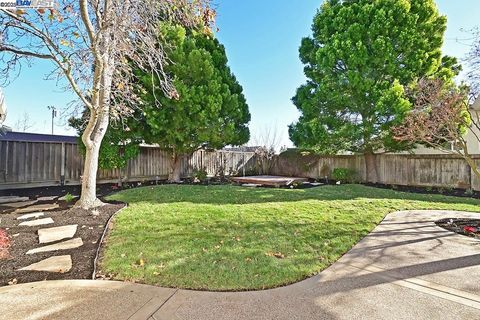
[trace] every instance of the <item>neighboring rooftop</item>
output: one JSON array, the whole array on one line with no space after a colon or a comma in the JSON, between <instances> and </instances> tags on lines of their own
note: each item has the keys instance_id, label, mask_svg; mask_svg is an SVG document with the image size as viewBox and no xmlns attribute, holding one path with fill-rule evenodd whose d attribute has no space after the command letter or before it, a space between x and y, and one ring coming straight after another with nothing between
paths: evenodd
<instances>
[{"instance_id":1,"label":"neighboring rooftop","mask_svg":"<svg viewBox=\"0 0 480 320\"><path fill-rule=\"evenodd\" d=\"M226 147L221 150L221 151L225 151L242 152L255 152L260 148L262 148L259 146L245 146L241 147Z\"/></svg>"},{"instance_id":2,"label":"neighboring rooftop","mask_svg":"<svg viewBox=\"0 0 480 320\"><path fill-rule=\"evenodd\" d=\"M8 131L4 133L0 133L0 141L12 141L35 142L57 142L74 143L78 143L78 137L74 136L57 135L41 134L34 133L18 132Z\"/></svg>"}]
</instances>

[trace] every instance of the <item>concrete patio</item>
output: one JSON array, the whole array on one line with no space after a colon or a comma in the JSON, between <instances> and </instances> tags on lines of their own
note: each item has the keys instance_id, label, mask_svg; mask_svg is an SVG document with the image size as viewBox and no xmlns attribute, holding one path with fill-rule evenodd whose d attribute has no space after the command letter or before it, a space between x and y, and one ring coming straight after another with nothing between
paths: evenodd
<instances>
[{"instance_id":1,"label":"concrete patio","mask_svg":"<svg viewBox=\"0 0 480 320\"><path fill-rule=\"evenodd\" d=\"M480 241L452 233L436 226L434 220L451 217L480 218L480 213L437 211L406 211L391 214L371 233L328 269L313 277L292 285L271 290L233 293L203 292L161 288L135 284L107 281L91 281L85 280L37 282L0 288L0 317L6 319L139 319L143 320L194 319L379 319L480 319Z\"/></svg>"}]
</instances>

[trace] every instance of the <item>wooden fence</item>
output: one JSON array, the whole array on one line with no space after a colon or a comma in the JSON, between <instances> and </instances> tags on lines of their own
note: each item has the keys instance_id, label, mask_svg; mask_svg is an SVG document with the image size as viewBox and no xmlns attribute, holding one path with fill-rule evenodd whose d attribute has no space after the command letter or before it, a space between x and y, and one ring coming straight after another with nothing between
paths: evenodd
<instances>
[{"instance_id":1,"label":"wooden fence","mask_svg":"<svg viewBox=\"0 0 480 320\"><path fill-rule=\"evenodd\" d=\"M0 190L5 189L40 186L67 185L75 185L80 183L83 167L83 158L79 152L77 143L36 142L10 141L0 141ZM182 162L182 177L190 177L195 169L205 169L210 176L223 174L228 175L241 174L251 172L257 166L254 152L243 152L221 151L210 152L206 151L198 151ZM153 147L141 147L139 154L135 159L130 160L126 168L120 170L99 170L98 179L100 183L118 181L120 175L127 181L158 180L166 179L170 170L170 159L167 152Z\"/></svg>"},{"instance_id":2,"label":"wooden fence","mask_svg":"<svg viewBox=\"0 0 480 320\"><path fill-rule=\"evenodd\" d=\"M453 155L420 155L398 154L383 154L376 157L378 172L379 183L394 185L423 186L469 189L470 188L480 191L480 180L472 171L470 167L463 158ZM331 178L332 171L336 168L349 168L355 170L360 181L366 182L365 159L361 155L327 156L304 155L296 153L287 153L276 158L273 167L272 173L293 176L306 177L318 179L327 177ZM480 166L480 156L475 156L477 162Z\"/></svg>"},{"instance_id":3,"label":"wooden fence","mask_svg":"<svg viewBox=\"0 0 480 320\"><path fill-rule=\"evenodd\" d=\"M68 185L79 184L83 168L83 160L76 143L0 141L0 190L5 189L39 186ZM480 182L466 162L460 157L448 155L408 155L386 154L377 156L377 165L380 183L398 185L446 187L480 190ZM315 178L330 177L334 168L350 168L356 171L360 180L366 181L364 157L359 155L331 156L304 155L288 152L274 158L271 174ZM258 172L259 162L254 152L218 151L214 152L198 151L182 162L182 177L190 177L195 169L205 169L210 176L225 175L247 175ZM130 161L124 170L99 170L98 177L99 182L117 182L120 175L127 181L160 180L167 178L170 168L170 159L167 152L151 147L142 147L138 156ZM480 156L476 160L480 165Z\"/></svg>"}]
</instances>

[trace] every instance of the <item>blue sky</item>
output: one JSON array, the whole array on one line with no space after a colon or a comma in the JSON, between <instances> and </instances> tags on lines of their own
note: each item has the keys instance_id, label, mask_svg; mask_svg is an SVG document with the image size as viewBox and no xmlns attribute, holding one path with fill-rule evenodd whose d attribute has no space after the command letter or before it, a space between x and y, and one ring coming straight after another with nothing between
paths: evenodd
<instances>
[{"instance_id":1,"label":"blue sky","mask_svg":"<svg viewBox=\"0 0 480 320\"><path fill-rule=\"evenodd\" d=\"M217 0L218 8L218 38L225 45L231 68L244 88L252 116L250 127L252 135L257 137L270 128L277 128L282 145L292 145L288 138L287 126L298 118L298 112L290 100L298 86L304 82L303 67L298 58L298 48L302 37L309 35L313 17L322 0ZM50 114L46 106L53 105L61 109L66 108L73 96L56 87L55 82L43 80L44 76L50 70L47 62L35 62L31 68L24 68L20 77L12 84L4 88L8 109L7 125L13 126L26 111L35 125L30 132L50 133ZM448 29L445 37L444 54L452 55L462 59L469 49L469 34L461 29L468 30L479 25L480 7L480 0L436 0L441 12L448 16ZM55 132L61 134L75 134L68 127L62 126L62 121L56 121Z\"/></svg>"}]
</instances>

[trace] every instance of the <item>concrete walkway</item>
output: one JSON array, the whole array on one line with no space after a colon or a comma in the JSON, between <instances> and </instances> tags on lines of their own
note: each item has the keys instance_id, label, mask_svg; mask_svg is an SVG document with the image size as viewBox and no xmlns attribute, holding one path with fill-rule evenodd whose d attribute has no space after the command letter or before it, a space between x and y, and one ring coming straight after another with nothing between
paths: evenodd
<instances>
[{"instance_id":1,"label":"concrete walkway","mask_svg":"<svg viewBox=\"0 0 480 320\"><path fill-rule=\"evenodd\" d=\"M201 319L317 319L480 319L480 241L452 233L436 226L433 222L437 219L451 217L470 217L479 218L480 214L442 211L409 211L390 214L376 229L331 267L314 277L290 286L264 291L233 293L218 293L158 288L149 286L107 281L52 281L18 285L0 288L0 319L139 319L144 320Z\"/></svg>"}]
</instances>

